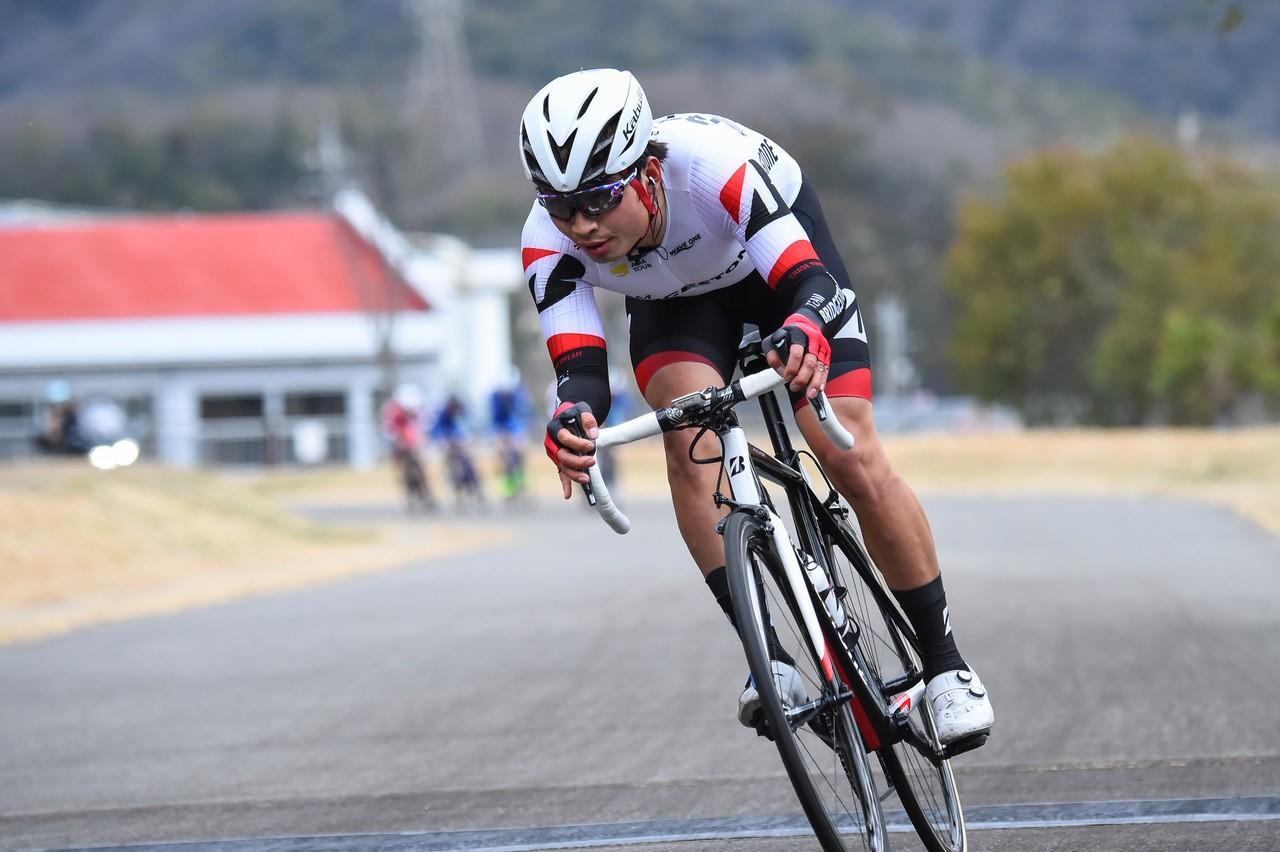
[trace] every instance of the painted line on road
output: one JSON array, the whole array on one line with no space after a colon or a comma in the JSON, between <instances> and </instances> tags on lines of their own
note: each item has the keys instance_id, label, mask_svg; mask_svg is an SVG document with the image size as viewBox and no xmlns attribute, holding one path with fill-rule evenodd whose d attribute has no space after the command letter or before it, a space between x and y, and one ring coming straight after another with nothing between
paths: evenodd
<instances>
[{"instance_id":1,"label":"painted line on road","mask_svg":"<svg viewBox=\"0 0 1280 852\"><path fill-rule=\"evenodd\" d=\"M790 817L671 820L531 828L415 833L362 834L338 836L310 836L97 847L57 850L61 852L90 852L94 850L130 850L134 852L522 852L693 841L796 837L812 833L803 815ZM966 808L966 823L970 830L1055 828L1087 826L1280 820L1280 796L1242 797L997 805ZM914 831L902 810L885 813L889 831L898 833Z\"/></svg>"}]
</instances>

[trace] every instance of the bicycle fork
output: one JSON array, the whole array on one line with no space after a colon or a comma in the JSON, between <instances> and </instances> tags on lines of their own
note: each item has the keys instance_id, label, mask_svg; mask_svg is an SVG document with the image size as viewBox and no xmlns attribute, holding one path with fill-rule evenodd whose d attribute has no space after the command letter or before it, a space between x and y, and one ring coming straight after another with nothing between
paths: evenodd
<instances>
[{"instance_id":1,"label":"bicycle fork","mask_svg":"<svg viewBox=\"0 0 1280 852\"><path fill-rule=\"evenodd\" d=\"M728 473L735 506L752 510L764 520L787 581L797 602L810 646L819 654L823 675L835 691L835 701L850 701L856 722L868 748L879 748L880 735L853 691L851 675L837 665L825 636L809 591L821 596L816 579L806 572L780 518L764 502L763 493L749 458L749 445L742 427L735 426L720 434L724 463ZM884 712L891 726L897 729L896 739L910 740L926 754L940 752L938 744L929 742L909 721L911 711L925 700L925 683L919 679L906 690L889 698ZM827 701L820 700L797 710L809 716ZM761 631L766 629L758 606L752 606Z\"/></svg>"},{"instance_id":2,"label":"bicycle fork","mask_svg":"<svg viewBox=\"0 0 1280 852\"><path fill-rule=\"evenodd\" d=\"M776 553L782 563L784 573L798 604L811 647L821 653L821 666L827 682L840 686L841 682L836 675L831 653L808 591L811 583L799 561L781 519L764 504L763 494L753 468L749 461L749 444L742 427L734 426L720 435L723 454L735 503L745 508L751 509L763 516ZM756 610L757 619L762 619L762 614Z\"/></svg>"}]
</instances>

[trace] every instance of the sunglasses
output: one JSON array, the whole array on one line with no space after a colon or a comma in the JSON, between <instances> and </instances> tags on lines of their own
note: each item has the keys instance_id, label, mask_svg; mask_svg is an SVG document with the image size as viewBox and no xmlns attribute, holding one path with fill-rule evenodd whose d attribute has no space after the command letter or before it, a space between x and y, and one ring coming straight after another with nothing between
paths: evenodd
<instances>
[{"instance_id":1,"label":"sunglasses","mask_svg":"<svg viewBox=\"0 0 1280 852\"><path fill-rule=\"evenodd\" d=\"M590 219L597 218L620 204L629 183L637 177L639 170L633 170L630 174L617 181L567 193L546 192L537 194L537 198L551 217L564 221L572 220L575 210Z\"/></svg>"}]
</instances>

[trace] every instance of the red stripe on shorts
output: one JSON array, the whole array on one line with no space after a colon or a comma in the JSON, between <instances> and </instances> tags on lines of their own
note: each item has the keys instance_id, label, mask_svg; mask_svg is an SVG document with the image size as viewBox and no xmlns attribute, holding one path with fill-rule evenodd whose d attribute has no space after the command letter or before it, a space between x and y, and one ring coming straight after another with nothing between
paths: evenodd
<instances>
[{"instance_id":1,"label":"red stripe on shorts","mask_svg":"<svg viewBox=\"0 0 1280 852\"><path fill-rule=\"evenodd\" d=\"M719 371L718 367L710 360L704 356L692 352L671 350L659 352L642 359L635 369L637 384L642 396L646 393L647 386L655 373L660 369L671 364L685 362L703 363Z\"/></svg>"},{"instance_id":2,"label":"red stripe on shorts","mask_svg":"<svg viewBox=\"0 0 1280 852\"><path fill-rule=\"evenodd\" d=\"M869 368L861 367L829 380L824 389L828 398L849 397L861 398L870 401L872 397L872 389L871 372ZM797 411L808 402L807 398L803 397L793 403L793 409Z\"/></svg>"}]
</instances>

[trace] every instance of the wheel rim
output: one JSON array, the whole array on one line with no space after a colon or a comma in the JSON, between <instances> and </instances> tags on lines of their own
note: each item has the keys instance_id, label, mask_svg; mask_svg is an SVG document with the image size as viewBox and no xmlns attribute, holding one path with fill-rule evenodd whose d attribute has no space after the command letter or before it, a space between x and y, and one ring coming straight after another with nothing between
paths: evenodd
<instances>
[{"instance_id":1,"label":"wheel rim","mask_svg":"<svg viewBox=\"0 0 1280 852\"><path fill-rule=\"evenodd\" d=\"M874 791L860 792L849 779L851 766L860 763L863 772L870 776L865 752L845 754L846 748L828 746L829 732L837 727L843 730L845 739L860 743L852 717L846 705L793 729L792 738L814 792L830 822L848 848L869 850L877 848L868 837L884 836L878 800L869 808L863 803L864 794L875 798ZM805 649L803 626L798 623L783 589L777 582L768 560L759 546L748 548L753 573L757 578L757 592L762 596L764 608L771 617L779 643L793 658L810 700L824 695L824 680L816 663ZM776 675L772 680L775 694L783 695L785 686ZM838 743L840 737L829 738Z\"/></svg>"},{"instance_id":2,"label":"wheel rim","mask_svg":"<svg viewBox=\"0 0 1280 852\"><path fill-rule=\"evenodd\" d=\"M964 821L949 761L935 762L904 740L893 745L891 760L882 755L886 771L898 791L899 799L919 831L933 836L923 838L930 848L947 852L959 852L966 847ZM841 548L834 546L832 568L837 583L847 589L843 605L860 627L858 645L871 676L880 683L892 682L903 677L908 669L921 672L919 657L882 611L879 603ZM911 710L911 723L930 742L936 742L936 732L928 702L922 701ZM891 596L876 570L875 575L885 593ZM881 696L886 703L891 696Z\"/></svg>"}]
</instances>

